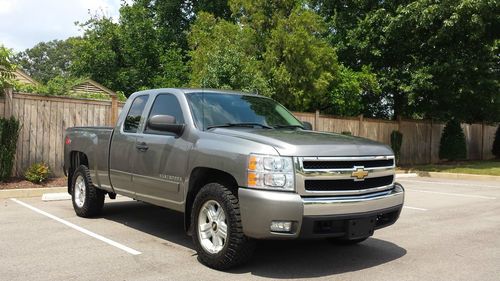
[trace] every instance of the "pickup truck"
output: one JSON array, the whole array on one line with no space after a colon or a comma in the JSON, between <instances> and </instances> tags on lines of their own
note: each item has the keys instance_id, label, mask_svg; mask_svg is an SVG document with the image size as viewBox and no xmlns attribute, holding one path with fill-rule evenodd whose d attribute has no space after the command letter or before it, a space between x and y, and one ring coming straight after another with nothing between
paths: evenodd
<instances>
[{"instance_id":1,"label":"pickup truck","mask_svg":"<svg viewBox=\"0 0 500 281\"><path fill-rule=\"evenodd\" d=\"M331 133L312 131L310 123L300 121L283 106L269 98L253 94L218 90L165 88L137 92L131 95L124 106L115 127L75 127L66 129L64 153L64 170L68 177L68 191L72 196L73 208L79 217L97 216L103 208L105 196L115 200L117 194L184 213L185 231L191 236L200 261L211 268L226 269L243 263L249 259L258 239L302 239L325 238L335 243L352 244L361 242L373 235L374 230L391 225L398 219L404 202L404 188L395 181L395 158L391 148L377 142L357 137Z\"/></svg>"}]
</instances>

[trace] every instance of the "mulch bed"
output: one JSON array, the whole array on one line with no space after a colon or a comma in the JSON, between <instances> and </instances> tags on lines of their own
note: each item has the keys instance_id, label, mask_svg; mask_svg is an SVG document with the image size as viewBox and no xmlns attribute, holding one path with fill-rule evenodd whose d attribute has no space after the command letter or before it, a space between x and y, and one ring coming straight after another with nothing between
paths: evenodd
<instances>
[{"instance_id":1,"label":"mulch bed","mask_svg":"<svg viewBox=\"0 0 500 281\"><path fill-rule=\"evenodd\" d=\"M2 182L0 182L0 190L9 189L35 188L58 187L67 186L67 179L64 177L60 177L58 178L50 178L46 181L40 184L35 184L25 180L26 179L20 178L11 178L6 181Z\"/></svg>"}]
</instances>

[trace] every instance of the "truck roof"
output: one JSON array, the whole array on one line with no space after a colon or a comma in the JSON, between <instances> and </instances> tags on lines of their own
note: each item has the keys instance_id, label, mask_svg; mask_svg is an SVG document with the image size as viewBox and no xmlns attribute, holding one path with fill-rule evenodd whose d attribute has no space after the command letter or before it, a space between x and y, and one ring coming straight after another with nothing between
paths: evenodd
<instances>
[{"instance_id":1,"label":"truck roof","mask_svg":"<svg viewBox=\"0 0 500 281\"><path fill-rule=\"evenodd\" d=\"M202 93L202 92L207 93L220 93L237 95L260 96L260 95L253 93L249 93L240 91L232 90L213 89L207 88L158 88L156 89L152 89L135 92L134 94L138 93L147 94L153 94L165 92L172 92L181 94Z\"/></svg>"}]
</instances>

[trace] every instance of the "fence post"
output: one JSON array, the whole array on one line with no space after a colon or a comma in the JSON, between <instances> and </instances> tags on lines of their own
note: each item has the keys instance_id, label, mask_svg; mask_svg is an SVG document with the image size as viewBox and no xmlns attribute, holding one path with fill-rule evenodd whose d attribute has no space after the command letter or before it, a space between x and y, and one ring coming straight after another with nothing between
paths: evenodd
<instances>
[{"instance_id":1,"label":"fence post","mask_svg":"<svg viewBox=\"0 0 500 281\"><path fill-rule=\"evenodd\" d=\"M4 88L5 98L5 102L4 117L6 118L10 118L13 114L13 89L11 88L6 88L5 90Z\"/></svg>"},{"instance_id":2,"label":"fence post","mask_svg":"<svg viewBox=\"0 0 500 281\"><path fill-rule=\"evenodd\" d=\"M314 130L319 131L319 124L320 112L321 111L317 110L315 112L314 126Z\"/></svg>"},{"instance_id":3,"label":"fence post","mask_svg":"<svg viewBox=\"0 0 500 281\"><path fill-rule=\"evenodd\" d=\"M362 131L363 126L362 125L364 116L362 115L364 114L361 114L357 117L359 118L358 129L358 136L362 137L363 136Z\"/></svg>"},{"instance_id":4,"label":"fence post","mask_svg":"<svg viewBox=\"0 0 500 281\"><path fill-rule=\"evenodd\" d=\"M430 133L429 150L429 163L432 163L432 159L433 151L432 152L433 145L433 121L431 118L430 123Z\"/></svg>"},{"instance_id":5,"label":"fence post","mask_svg":"<svg viewBox=\"0 0 500 281\"><path fill-rule=\"evenodd\" d=\"M484 160L484 137L485 125L484 120L481 124L481 146L480 159L483 160Z\"/></svg>"},{"instance_id":6,"label":"fence post","mask_svg":"<svg viewBox=\"0 0 500 281\"><path fill-rule=\"evenodd\" d=\"M111 95L111 113L110 124L113 128L116 124L118 115L118 105L117 96L115 95Z\"/></svg>"}]
</instances>

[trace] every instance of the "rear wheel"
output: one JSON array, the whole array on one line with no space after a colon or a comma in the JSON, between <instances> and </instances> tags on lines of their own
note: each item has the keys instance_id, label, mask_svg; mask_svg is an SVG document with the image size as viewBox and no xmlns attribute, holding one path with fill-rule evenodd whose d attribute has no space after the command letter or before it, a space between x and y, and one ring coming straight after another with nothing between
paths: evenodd
<instances>
[{"instance_id":1,"label":"rear wheel","mask_svg":"<svg viewBox=\"0 0 500 281\"><path fill-rule=\"evenodd\" d=\"M71 185L72 193L72 201L75 212L78 216L83 217L91 217L99 214L103 208L105 196L105 192L97 188L92 184L89 171L87 167L82 165L76 169L73 175L72 186Z\"/></svg>"},{"instance_id":2,"label":"rear wheel","mask_svg":"<svg viewBox=\"0 0 500 281\"><path fill-rule=\"evenodd\" d=\"M195 199L193 206L191 221L193 225L193 241L200 260L204 264L212 268L220 270L227 269L241 264L247 261L251 256L255 247L255 242L247 237L243 234L238 200L231 190L220 184L216 183L211 183L206 185L200 190Z\"/></svg>"}]
</instances>

